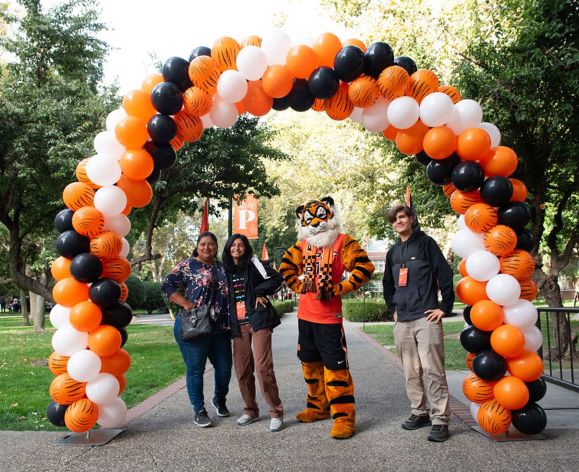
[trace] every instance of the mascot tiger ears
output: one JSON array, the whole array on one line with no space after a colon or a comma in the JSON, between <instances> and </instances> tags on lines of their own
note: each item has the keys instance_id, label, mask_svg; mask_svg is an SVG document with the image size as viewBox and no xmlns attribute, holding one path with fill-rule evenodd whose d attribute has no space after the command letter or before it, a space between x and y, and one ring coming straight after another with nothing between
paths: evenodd
<instances>
[{"instance_id":1,"label":"mascot tiger ears","mask_svg":"<svg viewBox=\"0 0 579 472\"><path fill-rule=\"evenodd\" d=\"M331 246L341 232L341 219L333 200L331 197L326 197L319 200L310 200L307 203L296 208L298 235L300 241L304 239L314 246L319 247Z\"/></svg>"}]
</instances>

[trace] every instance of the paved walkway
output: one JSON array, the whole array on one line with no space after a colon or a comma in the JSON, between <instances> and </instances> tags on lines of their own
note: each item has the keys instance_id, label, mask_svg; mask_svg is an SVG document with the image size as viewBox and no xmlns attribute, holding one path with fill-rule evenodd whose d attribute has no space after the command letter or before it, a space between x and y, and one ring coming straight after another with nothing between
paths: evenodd
<instances>
[{"instance_id":1,"label":"paved walkway","mask_svg":"<svg viewBox=\"0 0 579 472\"><path fill-rule=\"evenodd\" d=\"M228 404L232 412L232 418L215 418L215 427L201 430L192 423L191 408L182 381L171 386L173 393L155 406L150 402L148 411L131 420L123 433L107 445L100 447L56 446L55 442L64 433L40 432L0 432L0 471L132 471L358 471L502 471L506 470L527 471L551 470L575 472L579 463L578 441L579 429L546 429L547 440L504 442L492 441L474 431L453 414L451 426L451 440L441 444L426 442L428 428L410 432L401 429L400 424L409 414L403 383L403 376L392 355L373 342L354 325L346 323L352 373L355 381L358 410L357 434L348 441L337 441L329 438L330 420L307 425L296 422L295 415L304 405L305 387L295 352L297 325L295 315L286 315L281 326L276 329L274 337L276 372L286 410L286 428L280 433L268 433L268 418L245 427L235 425L235 417L241 413L242 405L236 382L232 380ZM207 370L206 397L211 398L212 371Z\"/></svg>"}]
</instances>

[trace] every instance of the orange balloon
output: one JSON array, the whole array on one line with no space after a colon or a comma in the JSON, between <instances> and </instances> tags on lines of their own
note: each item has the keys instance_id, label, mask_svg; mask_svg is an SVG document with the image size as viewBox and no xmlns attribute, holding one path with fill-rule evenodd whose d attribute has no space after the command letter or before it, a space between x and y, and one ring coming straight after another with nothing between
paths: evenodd
<instances>
[{"instance_id":1,"label":"orange balloon","mask_svg":"<svg viewBox=\"0 0 579 472\"><path fill-rule=\"evenodd\" d=\"M491 148L491 141L490 137L486 131L480 128L468 128L459 135L457 143L457 153L462 159L470 161L476 161L488 154Z\"/></svg>"},{"instance_id":2,"label":"orange balloon","mask_svg":"<svg viewBox=\"0 0 579 472\"><path fill-rule=\"evenodd\" d=\"M533 280L529 279L523 279L518 281L521 288L520 298L525 300L532 301L536 299L538 290L536 284Z\"/></svg>"},{"instance_id":3,"label":"orange balloon","mask_svg":"<svg viewBox=\"0 0 579 472\"><path fill-rule=\"evenodd\" d=\"M70 322L73 327L79 331L88 332L95 330L100 324L102 320L102 312L99 306L89 301L83 301L73 306L70 312Z\"/></svg>"},{"instance_id":4,"label":"orange balloon","mask_svg":"<svg viewBox=\"0 0 579 472\"><path fill-rule=\"evenodd\" d=\"M78 303L85 301L89 298L89 286L85 283L78 282L77 280L72 277L67 277L57 282L52 289L53 298L56 303L66 307L72 307Z\"/></svg>"},{"instance_id":5,"label":"orange balloon","mask_svg":"<svg viewBox=\"0 0 579 472\"><path fill-rule=\"evenodd\" d=\"M432 70L424 69L419 69L410 76L408 87L404 95L414 97L419 104L426 95L436 92L439 86L439 82L437 76Z\"/></svg>"},{"instance_id":6,"label":"orange balloon","mask_svg":"<svg viewBox=\"0 0 579 472\"><path fill-rule=\"evenodd\" d=\"M216 60L221 71L224 71L230 69L236 69L236 57L242 47L238 44L236 40L230 37L225 36L218 39L214 44L211 50L211 57Z\"/></svg>"},{"instance_id":7,"label":"orange balloon","mask_svg":"<svg viewBox=\"0 0 579 472\"><path fill-rule=\"evenodd\" d=\"M63 279L72 277L70 271L71 259L66 258L62 256L60 256L52 262L51 267L51 273L55 280L59 281Z\"/></svg>"},{"instance_id":8,"label":"orange balloon","mask_svg":"<svg viewBox=\"0 0 579 472\"><path fill-rule=\"evenodd\" d=\"M474 204L482 202L479 191L465 192L458 190L454 190L450 196L450 202L451 206L455 212L459 213L464 215L469 208Z\"/></svg>"},{"instance_id":9,"label":"orange balloon","mask_svg":"<svg viewBox=\"0 0 579 472\"><path fill-rule=\"evenodd\" d=\"M236 102L235 105L237 110L238 116L240 116L246 112L245 106L242 100L241 102Z\"/></svg>"},{"instance_id":10,"label":"orange balloon","mask_svg":"<svg viewBox=\"0 0 579 472\"><path fill-rule=\"evenodd\" d=\"M514 251L500 258L500 272L506 274L511 275L518 279L529 279L533 273L535 266L534 260L530 253L524 250L516 249Z\"/></svg>"},{"instance_id":11,"label":"orange balloon","mask_svg":"<svg viewBox=\"0 0 579 472\"><path fill-rule=\"evenodd\" d=\"M170 142L170 145L176 153L178 151L184 146L185 142L184 138L183 138L178 132Z\"/></svg>"},{"instance_id":12,"label":"orange balloon","mask_svg":"<svg viewBox=\"0 0 579 472\"><path fill-rule=\"evenodd\" d=\"M293 76L287 67L282 65L271 65L265 72L262 78L262 87L266 94L274 98L281 98L286 96L291 90L293 86Z\"/></svg>"},{"instance_id":13,"label":"orange balloon","mask_svg":"<svg viewBox=\"0 0 579 472\"><path fill-rule=\"evenodd\" d=\"M290 49L287 54L286 61L286 66L295 78L307 79L318 65L319 59L316 53L311 47L304 45L299 45Z\"/></svg>"},{"instance_id":14,"label":"orange balloon","mask_svg":"<svg viewBox=\"0 0 579 472\"><path fill-rule=\"evenodd\" d=\"M73 182L66 186L63 192L63 201L68 208L75 211L84 206L93 206L95 192L93 188L86 183L80 182Z\"/></svg>"},{"instance_id":15,"label":"orange balloon","mask_svg":"<svg viewBox=\"0 0 579 472\"><path fill-rule=\"evenodd\" d=\"M524 202L527 198L528 192L526 185L520 180L515 178L509 178L513 186L513 194L510 201Z\"/></svg>"},{"instance_id":16,"label":"orange balloon","mask_svg":"<svg viewBox=\"0 0 579 472\"><path fill-rule=\"evenodd\" d=\"M423 142L424 150L428 156L434 159L444 159L448 157L456 150L457 144L457 138L453 131L448 127L442 126L440 127L436 127L431 129L425 134Z\"/></svg>"},{"instance_id":17,"label":"orange balloon","mask_svg":"<svg viewBox=\"0 0 579 472\"><path fill-rule=\"evenodd\" d=\"M373 105L378 99L380 94L378 88L377 81L369 76L363 75L349 83L348 96L353 105L360 108L367 108Z\"/></svg>"},{"instance_id":18,"label":"orange balloon","mask_svg":"<svg viewBox=\"0 0 579 472\"><path fill-rule=\"evenodd\" d=\"M190 79L194 86L198 87L206 91L207 93L212 94L215 92L217 84L221 71L219 63L212 57L205 56L199 56L190 62L188 72Z\"/></svg>"},{"instance_id":19,"label":"orange balloon","mask_svg":"<svg viewBox=\"0 0 579 472\"><path fill-rule=\"evenodd\" d=\"M492 349L498 354L506 358L515 357L523 352L525 344L525 339L523 334L520 329L508 324L505 324L498 327L492 332L490 340Z\"/></svg>"},{"instance_id":20,"label":"orange balloon","mask_svg":"<svg viewBox=\"0 0 579 472\"><path fill-rule=\"evenodd\" d=\"M119 121L115 128L115 135L118 141L127 148L140 148L145 144L148 138L148 134L145 120L132 116L126 116Z\"/></svg>"},{"instance_id":21,"label":"orange balloon","mask_svg":"<svg viewBox=\"0 0 579 472\"><path fill-rule=\"evenodd\" d=\"M261 47L262 39L258 36L254 35L250 35L243 39L240 44L242 48L249 46L254 46L259 48Z\"/></svg>"},{"instance_id":22,"label":"orange balloon","mask_svg":"<svg viewBox=\"0 0 579 472\"><path fill-rule=\"evenodd\" d=\"M411 133L407 130L399 130L396 136L395 142L398 149L401 153L408 155L413 155L418 153L423 150L423 146L424 134Z\"/></svg>"},{"instance_id":23,"label":"orange balloon","mask_svg":"<svg viewBox=\"0 0 579 472\"><path fill-rule=\"evenodd\" d=\"M363 41L360 40L355 38L347 38L343 43L344 46L348 45L352 45L357 47L361 49L363 53L364 52L365 52L367 48Z\"/></svg>"},{"instance_id":24,"label":"orange balloon","mask_svg":"<svg viewBox=\"0 0 579 472\"><path fill-rule=\"evenodd\" d=\"M153 196L152 188L148 181L144 180L137 180L131 179L124 175L117 181L117 186L123 190L127 196L128 204L135 208L142 208L149 204Z\"/></svg>"},{"instance_id":25,"label":"orange balloon","mask_svg":"<svg viewBox=\"0 0 579 472\"><path fill-rule=\"evenodd\" d=\"M53 374L57 376L61 374L67 373L67 365L69 357L61 355L55 352L52 352L48 359L48 366L50 370Z\"/></svg>"},{"instance_id":26,"label":"orange balloon","mask_svg":"<svg viewBox=\"0 0 579 472\"><path fill-rule=\"evenodd\" d=\"M127 285L124 283L120 283L121 293L121 297L120 295L119 301L123 302L127 300L129 291Z\"/></svg>"},{"instance_id":27,"label":"orange balloon","mask_svg":"<svg viewBox=\"0 0 579 472\"><path fill-rule=\"evenodd\" d=\"M72 224L75 231L90 238L94 237L98 234L101 233L104 225L104 215L97 209L91 206L87 206L78 209L74 214L72 218Z\"/></svg>"},{"instance_id":28,"label":"orange balloon","mask_svg":"<svg viewBox=\"0 0 579 472\"><path fill-rule=\"evenodd\" d=\"M474 353L467 352L465 360L465 362L469 370L473 371L473 363L474 359L476 356L476 354Z\"/></svg>"},{"instance_id":29,"label":"orange balloon","mask_svg":"<svg viewBox=\"0 0 579 472\"><path fill-rule=\"evenodd\" d=\"M247 94L243 100L243 104L247 112L255 116L264 116L270 111L273 105L273 98L266 93L262 87L262 80L256 81L249 81Z\"/></svg>"},{"instance_id":30,"label":"orange balloon","mask_svg":"<svg viewBox=\"0 0 579 472\"><path fill-rule=\"evenodd\" d=\"M87 158L79 162L77 166L75 171L75 175L78 181L86 184L90 186L91 188L96 189L100 188L100 186L92 182L88 177L86 173L86 165L89 159Z\"/></svg>"},{"instance_id":31,"label":"orange balloon","mask_svg":"<svg viewBox=\"0 0 579 472\"><path fill-rule=\"evenodd\" d=\"M155 87L157 85L165 81L163 76L161 74L157 73L153 73L153 74L148 75L143 82L141 86L142 90L150 94Z\"/></svg>"},{"instance_id":32,"label":"orange balloon","mask_svg":"<svg viewBox=\"0 0 579 472\"><path fill-rule=\"evenodd\" d=\"M536 353L526 350L525 349L522 353L515 357L506 359L509 372L514 376L519 378L524 382L531 382L537 379L543 375L544 365L542 360Z\"/></svg>"},{"instance_id":33,"label":"orange balloon","mask_svg":"<svg viewBox=\"0 0 579 472\"><path fill-rule=\"evenodd\" d=\"M130 262L126 258L119 256L115 257L109 258L103 260L103 272L101 277L105 278L109 278L119 283L125 282L127 278L131 275L132 270Z\"/></svg>"},{"instance_id":34,"label":"orange balloon","mask_svg":"<svg viewBox=\"0 0 579 472\"><path fill-rule=\"evenodd\" d=\"M510 253L515 249L517 242L517 236L513 229L505 225L497 225L486 233L484 236L484 245L487 250L497 256L503 256Z\"/></svg>"},{"instance_id":35,"label":"orange balloon","mask_svg":"<svg viewBox=\"0 0 579 472\"><path fill-rule=\"evenodd\" d=\"M88 431L95 426L99 415L99 411L97 405L89 400L88 398L81 398L69 406L66 410L64 416L65 425L70 431L78 433L83 433Z\"/></svg>"},{"instance_id":36,"label":"orange balloon","mask_svg":"<svg viewBox=\"0 0 579 472\"><path fill-rule=\"evenodd\" d=\"M126 380L125 375L121 374L117 374L119 375L115 375L119 383L119 395L123 393L126 387Z\"/></svg>"},{"instance_id":37,"label":"orange balloon","mask_svg":"<svg viewBox=\"0 0 579 472\"><path fill-rule=\"evenodd\" d=\"M493 388L497 382L489 381L479 378L475 373L469 373L463 381L463 393L468 400L475 403L483 403L494 398Z\"/></svg>"},{"instance_id":38,"label":"orange balloon","mask_svg":"<svg viewBox=\"0 0 579 472\"><path fill-rule=\"evenodd\" d=\"M456 287L456 295L461 301L467 305L473 305L479 301L484 300L488 300L488 297L486 293L486 286L487 282L481 282L474 279L469 276L461 278Z\"/></svg>"},{"instance_id":39,"label":"orange balloon","mask_svg":"<svg viewBox=\"0 0 579 472\"><path fill-rule=\"evenodd\" d=\"M121 348L112 355L108 356L101 357L101 368L100 372L105 373L109 373L118 376L123 374L130 368L131 362L131 358L128 352L125 349Z\"/></svg>"},{"instance_id":40,"label":"orange balloon","mask_svg":"<svg viewBox=\"0 0 579 472\"><path fill-rule=\"evenodd\" d=\"M497 401L505 408L511 410L517 410L523 408L528 403L530 396L527 385L519 378L511 376L505 376L494 385L494 394Z\"/></svg>"},{"instance_id":41,"label":"orange balloon","mask_svg":"<svg viewBox=\"0 0 579 472\"><path fill-rule=\"evenodd\" d=\"M483 166L486 175L491 176L500 176L509 177L516 170L518 163L518 158L515 152L511 148L503 146L497 146L493 151L488 159Z\"/></svg>"},{"instance_id":42,"label":"orange balloon","mask_svg":"<svg viewBox=\"0 0 579 472\"><path fill-rule=\"evenodd\" d=\"M466 225L471 231L479 233L486 232L495 226L496 226L498 219L496 208L484 203L476 203L469 207L469 208L464 215Z\"/></svg>"},{"instance_id":43,"label":"orange balloon","mask_svg":"<svg viewBox=\"0 0 579 472\"><path fill-rule=\"evenodd\" d=\"M149 176L153 170L154 166L154 161L151 155L146 150L142 149L127 149L120 158L120 165L124 175L132 179L141 180Z\"/></svg>"},{"instance_id":44,"label":"orange balloon","mask_svg":"<svg viewBox=\"0 0 579 472\"><path fill-rule=\"evenodd\" d=\"M382 71L377 81L379 92L386 100L394 100L394 99L404 95L410 83L410 76L406 70L399 66L390 66Z\"/></svg>"},{"instance_id":45,"label":"orange balloon","mask_svg":"<svg viewBox=\"0 0 579 472\"><path fill-rule=\"evenodd\" d=\"M212 105L212 100L211 96L208 92L201 88L194 86L186 90L183 95L184 109L187 114L194 116L203 116L210 112Z\"/></svg>"},{"instance_id":46,"label":"orange balloon","mask_svg":"<svg viewBox=\"0 0 579 472\"><path fill-rule=\"evenodd\" d=\"M449 96L454 104L458 103L462 98L462 97L460 93L456 88L449 85L444 85L439 87L437 91L445 94Z\"/></svg>"},{"instance_id":47,"label":"orange balloon","mask_svg":"<svg viewBox=\"0 0 579 472\"><path fill-rule=\"evenodd\" d=\"M194 142L199 140L204 132L203 124L200 118L190 114L185 111L181 111L173 117L177 127L177 133L188 142Z\"/></svg>"},{"instance_id":48,"label":"orange balloon","mask_svg":"<svg viewBox=\"0 0 579 472\"><path fill-rule=\"evenodd\" d=\"M353 105L348 96L348 84L342 82L339 86L337 93L330 98L324 100L324 107L327 115L334 120L342 120L350 116L353 110Z\"/></svg>"},{"instance_id":49,"label":"orange balloon","mask_svg":"<svg viewBox=\"0 0 579 472\"><path fill-rule=\"evenodd\" d=\"M123 210L122 212L125 216L129 216L129 215L131 212L132 208L131 206L127 204Z\"/></svg>"},{"instance_id":50,"label":"orange balloon","mask_svg":"<svg viewBox=\"0 0 579 472\"><path fill-rule=\"evenodd\" d=\"M472 324L477 328L483 331L492 331L500 327L504 321L504 312L502 306L499 305L489 300L481 300L473 305L470 314Z\"/></svg>"},{"instance_id":51,"label":"orange balloon","mask_svg":"<svg viewBox=\"0 0 579 472\"><path fill-rule=\"evenodd\" d=\"M85 389L86 383L82 383L75 380L66 373L62 373L53 379L49 388L49 393L52 400L62 405L68 405L84 397L85 395Z\"/></svg>"},{"instance_id":52,"label":"orange balloon","mask_svg":"<svg viewBox=\"0 0 579 472\"><path fill-rule=\"evenodd\" d=\"M456 188L452 183L447 183L449 184L446 184L442 187L443 191L443 192L447 198L451 198L452 194L455 192Z\"/></svg>"},{"instance_id":53,"label":"orange balloon","mask_svg":"<svg viewBox=\"0 0 579 472\"><path fill-rule=\"evenodd\" d=\"M90 240L90 252L94 255L101 258L109 258L118 256L122 248L122 241L120 236L115 231L105 231Z\"/></svg>"},{"instance_id":54,"label":"orange balloon","mask_svg":"<svg viewBox=\"0 0 579 472\"><path fill-rule=\"evenodd\" d=\"M311 108L311 109L315 111L320 112L325 110L325 101L324 99L316 98L314 101L314 103Z\"/></svg>"},{"instance_id":55,"label":"orange balloon","mask_svg":"<svg viewBox=\"0 0 579 472\"><path fill-rule=\"evenodd\" d=\"M100 356L111 356L117 352L121 348L122 338L120 332L115 327L108 325L101 325L93 331L89 333L88 345L90 349Z\"/></svg>"},{"instance_id":56,"label":"orange balloon","mask_svg":"<svg viewBox=\"0 0 579 472\"><path fill-rule=\"evenodd\" d=\"M313 49L319 58L319 66L326 66L332 68L334 67L334 60L336 55L342 48L342 44L338 37L335 34L327 32L322 34L316 38L313 47Z\"/></svg>"},{"instance_id":57,"label":"orange balloon","mask_svg":"<svg viewBox=\"0 0 579 472\"><path fill-rule=\"evenodd\" d=\"M468 273L466 269L466 258L464 259L462 259L459 264L459 272L463 278L468 276Z\"/></svg>"},{"instance_id":58,"label":"orange balloon","mask_svg":"<svg viewBox=\"0 0 579 472\"><path fill-rule=\"evenodd\" d=\"M122 105L128 115L136 117L146 121L156 114L156 110L152 104L151 93L141 89L137 89L128 92L123 98Z\"/></svg>"},{"instance_id":59,"label":"orange balloon","mask_svg":"<svg viewBox=\"0 0 579 472\"><path fill-rule=\"evenodd\" d=\"M391 125L389 125L384 131L383 129L383 134L387 139L391 141L395 141L397 134L400 130Z\"/></svg>"},{"instance_id":60,"label":"orange balloon","mask_svg":"<svg viewBox=\"0 0 579 472\"><path fill-rule=\"evenodd\" d=\"M483 403L479 409L477 416L477 420L481 428L486 432L492 435L497 435L505 433L508 429L512 420L512 416L510 411L502 406L495 400L490 400L490 401Z\"/></svg>"}]
</instances>

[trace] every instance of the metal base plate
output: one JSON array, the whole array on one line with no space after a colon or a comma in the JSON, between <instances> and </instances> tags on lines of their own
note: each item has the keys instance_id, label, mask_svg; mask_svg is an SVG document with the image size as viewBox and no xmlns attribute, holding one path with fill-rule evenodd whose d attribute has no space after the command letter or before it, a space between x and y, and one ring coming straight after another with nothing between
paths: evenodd
<instances>
[{"instance_id":1,"label":"metal base plate","mask_svg":"<svg viewBox=\"0 0 579 472\"><path fill-rule=\"evenodd\" d=\"M101 446L106 444L124 431L124 430L120 428L108 429L104 428L102 429L88 431L87 433L70 433L61 438L57 439L55 442L56 445L65 446Z\"/></svg>"},{"instance_id":2,"label":"metal base plate","mask_svg":"<svg viewBox=\"0 0 579 472\"><path fill-rule=\"evenodd\" d=\"M483 430L478 426L471 426L471 428L479 433L484 436L490 439L499 442L520 441L544 440L548 438L544 434L528 435L521 433L517 431L513 432L509 432L499 435L494 436L489 434Z\"/></svg>"}]
</instances>

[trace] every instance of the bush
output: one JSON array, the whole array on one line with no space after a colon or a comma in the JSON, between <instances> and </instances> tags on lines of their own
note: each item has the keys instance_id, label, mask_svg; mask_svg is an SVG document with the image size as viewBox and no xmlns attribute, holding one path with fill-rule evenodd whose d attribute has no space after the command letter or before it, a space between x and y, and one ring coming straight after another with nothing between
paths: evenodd
<instances>
[{"instance_id":1,"label":"bush","mask_svg":"<svg viewBox=\"0 0 579 472\"><path fill-rule=\"evenodd\" d=\"M354 299L343 300L343 317L349 321L356 322L369 322L392 321L392 316L387 313L387 307L384 300L373 298L364 300Z\"/></svg>"},{"instance_id":2,"label":"bush","mask_svg":"<svg viewBox=\"0 0 579 472\"><path fill-rule=\"evenodd\" d=\"M140 278L132 274L125 282L129 291L128 297L126 301L133 309L136 309L144 304L145 300L145 287L143 283Z\"/></svg>"},{"instance_id":3,"label":"bush","mask_svg":"<svg viewBox=\"0 0 579 472\"><path fill-rule=\"evenodd\" d=\"M166 311L166 305L165 300L161 291L161 284L157 282L151 281L142 281L145 289L145 299L142 308L146 309L148 313L152 313L154 311Z\"/></svg>"},{"instance_id":4,"label":"bush","mask_svg":"<svg viewBox=\"0 0 579 472\"><path fill-rule=\"evenodd\" d=\"M281 317L287 313L292 312L294 308L294 304L293 301L289 300L290 301L272 301L272 304L280 316Z\"/></svg>"}]
</instances>

